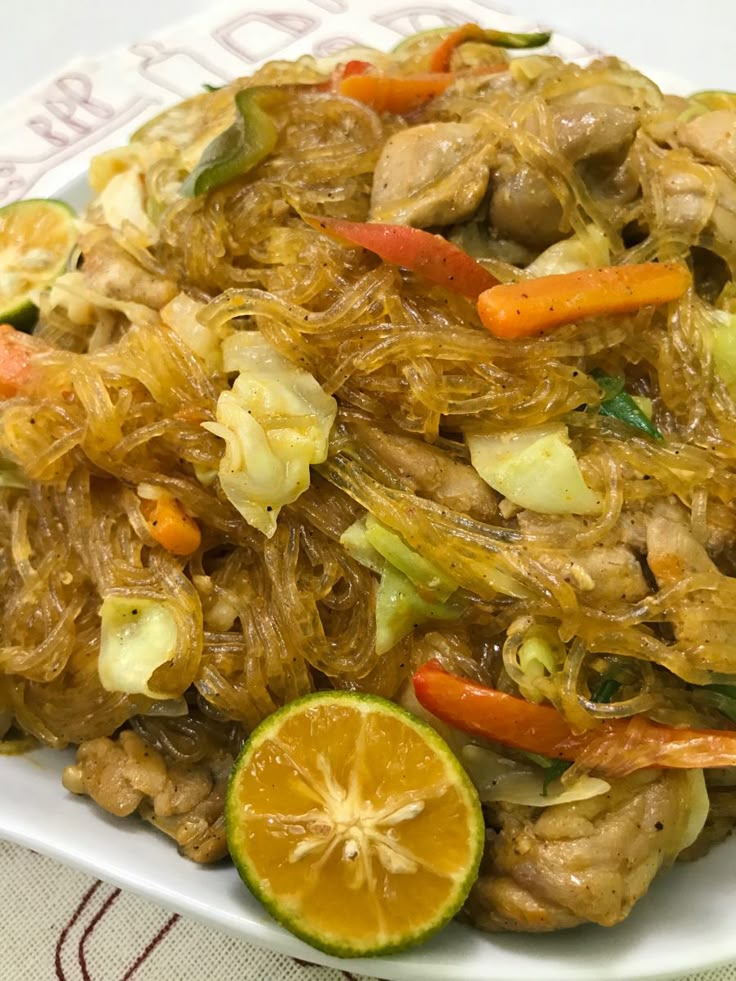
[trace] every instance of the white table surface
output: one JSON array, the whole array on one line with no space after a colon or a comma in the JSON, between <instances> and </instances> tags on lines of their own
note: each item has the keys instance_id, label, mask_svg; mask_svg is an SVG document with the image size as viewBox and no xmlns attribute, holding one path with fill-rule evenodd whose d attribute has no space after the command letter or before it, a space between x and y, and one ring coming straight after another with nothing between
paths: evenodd
<instances>
[{"instance_id":1,"label":"white table surface","mask_svg":"<svg viewBox=\"0 0 736 981\"><path fill-rule=\"evenodd\" d=\"M610 20L612 5L617 11L616 19L606 31L606 47L639 66L666 67L704 87L725 87L730 73L734 89L733 48L736 35L736 0L703 0L698 4L684 0L609 0L488 0L488 6L554 24L558 29L581 40L600 40L602 11L606 11L605 20ZM128 43L212 6L207 0L0 0L0 19L2 23L3 56L0 60L0 105L62 66L73 57L98 54L112 47ZM655 36L638 28L637 13L643 6L662 23L662 32ZM275 11L279 6L278 0L272 0ZM370 0L354 0L361 5ZM453 6L449 0L441 5Z\"/></svg>"}]
</instances>

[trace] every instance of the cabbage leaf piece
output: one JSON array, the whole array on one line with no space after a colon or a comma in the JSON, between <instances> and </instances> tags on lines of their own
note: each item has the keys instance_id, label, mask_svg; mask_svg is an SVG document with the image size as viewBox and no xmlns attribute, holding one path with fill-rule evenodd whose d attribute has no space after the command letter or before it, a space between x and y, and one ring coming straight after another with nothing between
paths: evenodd
<instances>
[{"instance_id":1,"label":"cabbage leaf piece","mask_svg":"<svg viewBox=\"0 0 736 981\"><path fill-rule=\"evenodd\" d=\"M403 539L369 514L353 523L342 535L340 541L344 548L359 562L381 576L376 601L376 650L379 655L387 652L415 628L431 620L456 620L463 612L463 603L449 599L459 586L432 563L406 544Z\"/></svg>"},{"instance_id":2,"label":"cabbage leaf piece","mask_svg":"<svg viewBox=\"0 0 736 981\"><path fill-rule=\"evenodd\" d=\"M519 507L546 514L600 514L602 503L600 498L586 483L570 442L566 426L561 423L551 423L525 430L487 434L466 434L466 441L474 468L489 485Z\"/></svg>"},{"instance_id":3,"label":"cabbage leaf piece","mask_svg":"<svg viewBox=\"0 0 736 981\"><path fill-rule=\"evenodd\" d=\"M155 699L168 697L150 688L149 681L154 671L173 657L177 647L178 633L175 619L166 602L141 597L132 599L113 595L105 598L100 610L101 634L98 670L102 686L108 691L141 694Z\"/></svg>"},{"instance_id":4,"label":"cabbage leaf piece","mask_svg":"<svg viewBox=\"0 0 736 981\"><path fill-rule=\"evenodd\" d=\"M290 363L255 331L233 334L222 343L223 367L226 372L240 372L231 389L223 392L218 399L215 422L202 424L205 428L225 441L226 447L218 469L220 484L225 495L248 523L270 538L274 534L280 507L295 500L310 486L310 464L322 463L327 458L329 435L337 413L337 401L325 393L312 374Z\"/></svg>"}]
</instances>

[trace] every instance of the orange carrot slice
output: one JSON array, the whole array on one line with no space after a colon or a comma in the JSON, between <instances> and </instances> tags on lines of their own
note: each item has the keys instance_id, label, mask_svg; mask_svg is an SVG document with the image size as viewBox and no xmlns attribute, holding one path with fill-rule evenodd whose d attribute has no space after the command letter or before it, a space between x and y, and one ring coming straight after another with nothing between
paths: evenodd
<instances>
[{"instance_id":1,"label":"orange carrot slice","mask_svg":"<svg viewBox=\"0 0 736 981\"><path fill-rule=\"evenodd\" d=\"M168 551L176 555L185 556L195 551L201 543L201 533L197 522L188 514L179 500L168 493L156 499L143 501L141 507L149 532L154 539Z\"/></svg>"},{"instance_id":2,"label":"orange carrot slice","mask_svg":"<svg viewBox=\"0 0 736 981\"><path fill-rule=\"evenodd\" d=\"M482 322L495 336L508 339L527 337L557 326L592 316L633 312L644 306L662 304L679 298L691 285L691 277L687 267L679 262L616 266L541 277L512 284L498 285L483 293L478 300L478 310Z\"/></svg>"},{"instance_id":3,"label":"orange carrot slice","mask_svg":"<svg viewBox=\"0 0 736 981\"><path fill-rule=\"evenodd\" d=\"M389 76L368 73L351 75L343 78L339 84L339 90L341 94L370 106L377 112L389 112L401 115L416 109L432 99L442 94L455 80L455 75L444 72L405 76Z\"/></svg>"}]
</instances>

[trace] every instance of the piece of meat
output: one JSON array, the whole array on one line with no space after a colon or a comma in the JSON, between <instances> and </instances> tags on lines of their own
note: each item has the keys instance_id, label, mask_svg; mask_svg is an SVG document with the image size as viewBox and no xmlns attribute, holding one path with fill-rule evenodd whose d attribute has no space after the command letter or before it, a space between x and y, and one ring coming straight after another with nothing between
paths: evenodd
<instances>
[{"instance_id":1,"label":"piece of meat","mask_svg":"<svg viewBox=\"0 0 736 981\"><path fill-rule=\"evenodd\" d=\"M538 169L520 161L515 152L506 152L500 155L492 176L493 191L488 218L496 234L519 242L528 247L540 250L548 247L571 232L570 226L563 222L561 205L548 182ZM628 106L585 103L552 110L551 127L554 142L564 156L572 163L608 157L618 159L626 153L634 137L638 123L638 114Z\"/></svg>"},{"instance_id":2,"label":"piece of meat","mask_svg":"<svg viewBox=\"0 0 736 981\"><path fill-rule=\"evenodd\" d=\"M675 509L669 508L666 511L657 508L647 522L647 562L661 590L676 585L687 577L700 575L722 597L724 612L732 608L736 598L736 580L721 573L703 546L695 539L685 517L678 516ZM724 616L723 620L715 617L709 601L696 590L691 590L686 596L678 598L668 613L668 620L673 626L678 645L687 651L693 663L707 670L728 673L736 672L736 623Z\"/></svg>"},{"instance_id":3,"label":"piece of meat","mask_svg":"<svg viewBox=\"0 0 736 981\"><path fill-rule=\"evenodd\" d=\"M228 776L233 762L232 755L224 751L214 752L207 760L195 764L171 763L132 730L123 730L115 740L104 737L80 743L76 763L65 768L62 779L65 787L75 794L87 794L102 808L119 818L136 813L176 840L182 854L196 862L211 862L223 857L227 851L223 815Z\"/></svg>"},{"instance_id":4,"label":"piece of meat","mask_svg":"<svg viewBox=\"0 0 736 981\"><path fill-rule=\"evenodd\" d=\"M369 448L381 462L416 493L482 521L491 521L498 516L497 497L494 492L479 476L472 466L453 458L449 453L408 436L387 433L362 424L355 427L363 444Z\"/></svg>"},{"instance_id":5,"label":"piece of meat","mask_svg":"<svg viewBox=\"0 0 736 981\"><path fill-rule=\"evenodd\" d=\"M465 123L437 122L415 126L398 132L387 140L375 169L372 191L370 215L371 220L420 227L452 224L466 219L476 211L487 188L492 149L480 137L477 128Z\"/></svg>"},{"instance_id":6,"label":"piece of meat","mask_svg":"<svg viewBox=\"0 0 736 981\"><path fill-rule=\"evenodd\" d=\"M704 856L716 845L730 837L736 824L736 768L716 768L704 770L704 774L710 802L709 813L701 833L691 845L680 853L677 861L694 861Z\"/></svg>"},{"instance_id":7,"label":"piece of meat","mask_svg":"<svg viewBox=\"0 0 736 981\"><path fill-rule=\"evenodd\" d=\"M471 892L464 911L477 928L492 931L503 930L537 932L568 928L588 921L609 927L623 920L647 890L658 871L690 844L700 827L693 828L693 814L696 807L693 778L687 771L651 771L642 771L615 782L607 794L579 802L555 805L543 809L506 804L494 805L490 811L491 831L479 878Z\"/></svg>"},{"instance_id":8,"label":"piece of meat","mask_svg":"<svg viewBox=\"0 0 736 981\"><path fill-rule=\"evenodd\" d=\"M705 113L680 124L677 129L677 139L680 145L687 147L697 157L707 162L719 166L731 179L736 179L736 111L723 109Z\"/></svg>"},{"instance_id":9,"label":"piece of meat","mask_svg":"<svg viewBox=\"0 0 736 981\"><path fill-rule=\"evenodd\" d=\"M533 250L543 250L571 232L571 227L562 221L562 208L557 198L540 172L528 165L520 162L515 154L505 153L500 156L498 165L493 172L492 181L494 189L490 204L489 219L494 232L501 237L512 239Z\"/></svg>"},{"instance_id":10,"label":"piece of meat","mask_svg":"<svg viewBox=\"0 0 736 981\"><path fill-rule=\"evenodd\" d=\"M629 106L583 103L557 108L552 112L552 127L557 145L561 153L572 163L603 155L623 155L631 145L639 122L639 113Z\"/></svg>"},{"instance_id":11,"label":"piece of meat","mask_svg":"<svg viewBox=\"0 0 736 981\"><path fill-rule=\"evenodd\" d=\"M722 243L727 249L732 250L736 248L736 182L719 169L714 169L714 176L716 187L716 199L709 224L705 232L710 232L714 241ZM736 270L732 264L732 275L736 275ZM703 245L709 245L711 241L704 241Z\"/></svg>"},{"instance_id":12,"label":"piece of meat","mask_svg":"<svg viewBox=\"0 0 736 981\"><path fill-rule=\"evenodd\" d=\"M116 300L137 303L158 311L178 294L178 286L171 280L156 276L142 267L121 247L112 238L95 234L87 247L83 246L84 261L82 266L83 282L86 287Z\"/></svg>"},{"instance_id":13,"label":"piece of meat","mask_svg":"<svg viewBox=\"0 0 736 981\"><path fill-rule=\"evenodd\" d=\"M601 604L634 603L646 596L649 591L641 566L632 550L624 545L614 546L597 546L573 553L561 551L549 552L535 556L544 567L561 576L576 589L584 594L584 601L590 605Z\"/></svg>"}]
</instances>

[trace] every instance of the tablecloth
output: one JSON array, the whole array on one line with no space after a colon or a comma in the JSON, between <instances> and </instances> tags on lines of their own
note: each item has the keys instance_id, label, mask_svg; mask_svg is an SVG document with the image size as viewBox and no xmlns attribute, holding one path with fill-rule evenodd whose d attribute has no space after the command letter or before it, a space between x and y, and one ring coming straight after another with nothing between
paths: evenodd
<instances>
[{"instance_id":1,"label":"tablecloth","mask_svg":"<svg viewBox=\"0 0 736 981\"><path fill-rule=\"evenodd\" d=\"M394 46L403 35L428 28L479 19L513 31L532 26L491 8L486 0L423 0L417 4L395 0L372 0L368 8L348 0L287 0L277 5L267 0L228 0L162 33L92 59L76 60L4 108L0 118L0 205L23 196L49 196L83 172L92 153L122 143L143 120L175 100L250 71L266 58L293 58L305 52L328 56L348 44L373 44L382 48ZM0 981L163 981L341 981L356 975L322 968L266 951L165 910L156 905L19 846L0 841L0 881L3 885L0 936ZM553 50L568 58L584 57L589 49L577 41L556 36ZM736 981L736 965L697 975L683 981Z\"/></svg>"}]
</instances>

